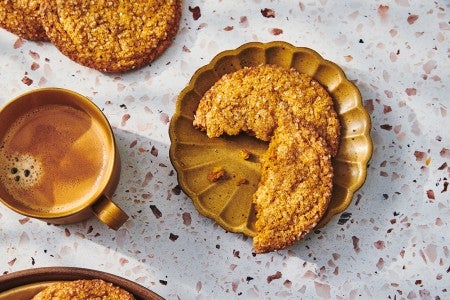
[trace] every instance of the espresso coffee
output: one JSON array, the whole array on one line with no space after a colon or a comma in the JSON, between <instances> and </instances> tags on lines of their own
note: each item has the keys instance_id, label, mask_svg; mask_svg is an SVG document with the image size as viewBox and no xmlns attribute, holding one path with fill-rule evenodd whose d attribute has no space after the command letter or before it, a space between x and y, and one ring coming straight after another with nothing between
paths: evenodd
<instances>
[{"instance_id":1,"label":"espresso coffee","mask_svg":"<svg viewBox=\"0 0 450 300\"><path fill-rule=\"evenodd\" d=\"M83 204L97 192L101 183L111 149L107 145L106 131L101 124L85 112L70 106L52 104L40 106L29 111L14 121L0 140L0 183L12 197L26 207L35 211L48 212L68 211Z\"/></svg>"}]
</instances>

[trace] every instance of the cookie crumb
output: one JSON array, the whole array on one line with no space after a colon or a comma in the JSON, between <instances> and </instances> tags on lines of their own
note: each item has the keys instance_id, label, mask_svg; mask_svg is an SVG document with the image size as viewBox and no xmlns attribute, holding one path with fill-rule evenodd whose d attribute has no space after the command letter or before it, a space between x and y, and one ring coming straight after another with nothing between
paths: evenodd
<instances>
[{"instance_id":1,"label":"cookie crumb","mask_svg":"<svg viewBox=\"0 0 450 300\"><path fill-rule=\"evenodd\" d=\"M240 157L245 160L246 160L250 159L251 155L251 151L250 153L247 149L241 149L240 152Z\"/></svg>"},{"instance_id":2,"label":"cookie crumb","mask_svg":"<svg viewBox=\"0 0 450 300\"><path fill-rule=\"evenodd\" d=\"M227 176L225 170L220 166L216 166L218 167L214 167L210 173L208 175L208 180L211 182L216 182L223 179L226 179Z\"/></svg>"},{"instance_id":3,"label":"cookie crumb","mask_svg":"<svg viewBox=\"0 0 450 300\"><path fill-rule=\"evenodd\" d=\"M240 178L237 182L237 186L240 186L244 184L248 184L248 180L245 178Z\"/></svg>"}]
</instances>

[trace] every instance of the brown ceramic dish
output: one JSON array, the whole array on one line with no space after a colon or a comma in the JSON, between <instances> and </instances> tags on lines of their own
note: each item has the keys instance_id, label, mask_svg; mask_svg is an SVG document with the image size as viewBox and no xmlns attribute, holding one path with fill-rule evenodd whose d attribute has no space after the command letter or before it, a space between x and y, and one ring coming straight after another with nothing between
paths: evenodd
<instances>
[{"instance_id":1,"label":"brown ceramic dish","mask_svg":"<svg viewBox=\"0 0 450 300\"><path fill-rule=\"evenodd\" d=\"M249 236L254 236L255 211L252 204L252 195L256 190L260 178L259 157L267 148L268 144L243 134L235 137L208 138L205 133L193 128L194 113L203 94L224 74L233 72L247 66L254 66L262 64L274 64L288 68L292 67L312 77L324 86L335 101L335 108L341 121L341 143L339 151L333 162L334 168L333 195L327 211L318 226L323 226L334 216L344 211L352 201L354 192L360 188L366 177L367 165L372 153L372 142L370 136L371 121L368 114L364 108L359 90L346 77L341 68L332 62L324 59L314 50L277 41L268 43L248 43L234 50L225 51L219 54L207 65L199 69L193 76L189 84L179 95L175 112L171 120L169 131L171 141L170 158L177 172L179 184L183 190L193 201L195 206L200 213L214 220L228 231L239 232ZM214 167L222 167L228 171L229 178L214 183L206 178ZM244 160L239 154L242 149L247 149L254 155L248 160ZM247 184L235 184L240 178L247 178Z\"/></svg>"},{"instance_id":2,"label":"brown ceramic dish","mask_svg":"<svg viewBox=\"0 0 450 300\"><path fill-rule=\"evenodd\" d=\"M10 299L21 300L28 300L54 282L61 281L68 281L84 279L101 279L111 283L131 293L138 300L158 300L164 298L136 283L115 275L95 270L81 268L63 267L47 267L45 268L39 268L20 271L0 276L0 300L6 300Z\"/></svg>"}]
</instances>

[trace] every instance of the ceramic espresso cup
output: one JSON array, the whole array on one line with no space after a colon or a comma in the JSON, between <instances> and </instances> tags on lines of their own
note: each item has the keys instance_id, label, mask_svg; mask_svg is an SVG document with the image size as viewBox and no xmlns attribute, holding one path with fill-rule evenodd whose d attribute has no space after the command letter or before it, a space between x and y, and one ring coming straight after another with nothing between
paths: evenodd
<instances>
[{"instance_id":1,"label":"ceramic espresso cup","mask_svg":"<svg viewBox=\"0 0 450 300\"><path fill-rule=\"evenodd\" d=\"M69 90L57 88L44 88L31 91L21 95L9 102L0 112L0 200L9 208L21 214L55 224L65 224L78 222L89 217L94 213L103 222L111 228L117 230L128 218L127 214L114 203L110 198L116 187L120 176L120 160L113 133L109 123L98 107L86 97Z\"/></svg>"}]
</instances>

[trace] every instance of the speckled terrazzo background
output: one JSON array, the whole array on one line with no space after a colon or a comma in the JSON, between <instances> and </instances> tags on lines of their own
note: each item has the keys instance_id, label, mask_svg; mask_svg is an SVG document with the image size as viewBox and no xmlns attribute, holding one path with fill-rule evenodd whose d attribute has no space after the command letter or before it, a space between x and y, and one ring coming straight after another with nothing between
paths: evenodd
<instances>
[{"instance_id":1,"label":"speckled terrazzo background","mask_svg":"<svg viewBox=\"0 0 450 300\"><path fill-rule=\"evenodd\" d=\"M76 64L59 53L51 44L25 41L0 29L0 106L11 98L33 88L55 86L69 88L87 96L101 107L113 126L122 159L122 176L114 198L132 217L118 232L111 231L94 218L80 224L56 226L18 215L0 205L0 274L32 268L50 266L76 266L106 271L133 280L169 299L282 298L387 299L450 299L450 189L448 185L450 174L450 72L449 55L450 5L448 1L261 1L185 1L180 29L173 45L152 65L131 73L119 75L106 75ZM218 53L251 41L266 41L283 40L295 45L313 48L324 57L339 64L359 88L372 121L374 150L365 184L355 195L352 203L346 212L287 251L257 256L252 254L251 239L225 231L212 221L198 214L191 201L179 189L168 155L169 144L168 127L178 94L187 84L194 72Z\"/></svg>"}]
</instances>

